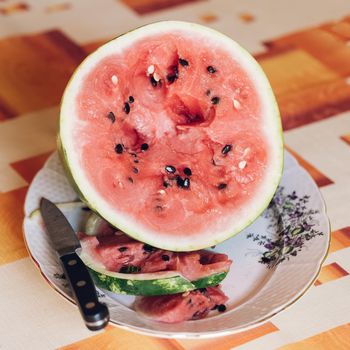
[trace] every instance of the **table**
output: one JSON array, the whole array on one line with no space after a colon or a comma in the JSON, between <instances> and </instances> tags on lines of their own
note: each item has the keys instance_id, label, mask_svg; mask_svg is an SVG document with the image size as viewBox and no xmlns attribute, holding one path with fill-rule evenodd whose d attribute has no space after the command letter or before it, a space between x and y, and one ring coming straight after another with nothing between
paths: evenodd
<instances>
[{"instance_id":1,"label":"table","mask_svg":"<svg viewBox=\"0 0 350 350\"><path fill-rule=\"evenodd\" d=\"M350 95L350 2L346 0L311 0L307 1L267 0L234 1L224 0L103 0L97 1L75 0L26 0L20 1L0 0L0 284L1 292L0 349L114 349L191 350L210 349L214 350L301 349L350 349ZM315 284L301 300L262 326L234 335L208 340L173 340L148 337L110 326L103 332L91 333L84 327L76 308L48 286L28 256L22 236L23 204L28 185L54 148L59 103L64 87L77 64L90 52L107 40L136 26L161 19L179 19L197 22L216 28L233 37L254 54L270 79L282 113L286 146L310 173L318 185L326 201L332 228L332 241L329 255Z\"/></svg>"}]
</instances>

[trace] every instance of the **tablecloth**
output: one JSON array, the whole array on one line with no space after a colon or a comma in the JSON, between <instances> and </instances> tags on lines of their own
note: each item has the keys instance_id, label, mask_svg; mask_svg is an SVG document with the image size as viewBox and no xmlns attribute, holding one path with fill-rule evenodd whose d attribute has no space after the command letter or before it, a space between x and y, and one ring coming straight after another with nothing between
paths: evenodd
<instances>
[{"instance_id":1,"label":"tablecloth","mask_svg":"<svg viewBox=\"0 0 350 350\"><path fill-rule=\"evenodd\" d=\"M350 83L350 0L251 0L247 1L213 0L102 0L96 1L74 0L0 0L0 291L0 349L94 349L192 350L209 349L213 350L302 349L350 349ZM59 102L66 83L75 68L87 54L107 40L136 26L163 19L179 19L201 23L217 29L234 38L255 55L270 80L281 110L286 146L313 177L325 199L332 228L330 252L315 284L298 302L263 325L234 335L204 340L180 340L160 339L134 333L111 326L99 333L91 333L84 327L76 307L61 297L46 283L28 256L22 235L23 203L29 184L50 153L54 152Z\"/></svg>"}]
</instances>

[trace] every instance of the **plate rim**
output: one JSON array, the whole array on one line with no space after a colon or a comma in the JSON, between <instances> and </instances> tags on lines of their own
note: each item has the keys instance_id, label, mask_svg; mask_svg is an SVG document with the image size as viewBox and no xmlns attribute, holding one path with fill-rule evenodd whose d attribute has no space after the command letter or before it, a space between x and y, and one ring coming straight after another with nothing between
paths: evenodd
<instances>
[{"instance_id":1,"label":"plate rim","mask_svg":"<svg viewBox=\"0 0 350 350\"><path fill-rule=\"evenodd\" d=\"M331 227L330 220L327 214L327 205L320 191L313 178L289 151L285 148L285 152L295 161L295 165L299 170L303 172L304 176L308 177L316 191L322 205L322 212L319 213L324 216L327 227L324 233L327 245L323 255L315 265L317 269L314 274L312 279L290 299L259 320L242 326L221 330L202 332L188 332L184 331L178 332L172 332L159 330L147 329L127 324L110 319L110 325L144 335L152 336L160 338L177 339L206 339L225 336L240 333L259 326L265 323L300 300L314 284L329 253L331 240ZM55 286L45 274L42 269L40 264L33 256L28 244L26 236L25 224L29 217L26 213L22 223L22 234L26 249L30 258L47 284L52 288L65 300L71 304L77 306L73 298ZM24 206L28 198L29 189L41 171L46 167L48 162L58 153L56 149L47 159L43 166L38 171L29 185L24 202Z\"/></svg>"}]
</instances>

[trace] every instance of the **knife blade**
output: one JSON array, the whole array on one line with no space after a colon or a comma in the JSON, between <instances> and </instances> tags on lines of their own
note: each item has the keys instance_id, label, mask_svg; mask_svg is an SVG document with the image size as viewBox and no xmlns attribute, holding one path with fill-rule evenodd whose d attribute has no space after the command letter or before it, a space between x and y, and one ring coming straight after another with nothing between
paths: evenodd
<instances>
[{"instance_id":1,"label":"knife blade","mask_svg":"<svg viewBox=\"0 0 350 350\"><path fill-rule=\"evenodd\" d=\"M40 209L46 228L52 246L57 253L67 279L73 292L74 298L79 308L81 314L88 329L93 330L99 330L103 328L108 324L109 318L109 312L106 305L98 301L95 287L90 275L86 267L75 251L81 247L78 239L73 229L64 215L52 202L45 198L41 198Z\"/></svg>"}]
</instances>

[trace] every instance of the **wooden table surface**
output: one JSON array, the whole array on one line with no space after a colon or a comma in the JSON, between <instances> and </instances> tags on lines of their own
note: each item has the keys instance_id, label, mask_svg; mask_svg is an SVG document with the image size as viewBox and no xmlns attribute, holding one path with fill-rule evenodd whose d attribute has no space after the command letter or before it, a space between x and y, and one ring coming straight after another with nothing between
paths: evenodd
<instances>
[{"instance_id":1,"label":"wooden table surface","mask_svg":"<svg viewBox=\"0 0 350 350\"><path fill-rule=\"evenodd\" d=\"M0 0L0 281L1 293L0 310L0 349L42 349L195 350L320 349L325 350L350 349L350 81L350 0L251 0L247 1L215 0L102 0L98 1L76 0L26 0L20 1ZM58 295L44 280L28 256L22 237L23 203L29 184L50 153L54 151L59 102L66 83L75 68L88 53L107 40L136 26L161 19L180 19L206 24L222 31L235 39L255 55L270 79L282 114L286 146L309 172L317 183L325 199L332 228L330 253L315 284L300 301L262 326L234 335L208 340L178 340L159 339L136 334L110 326L107 330L94 335L85 329L76 308Z\"/></svg>"}]
</instances>

